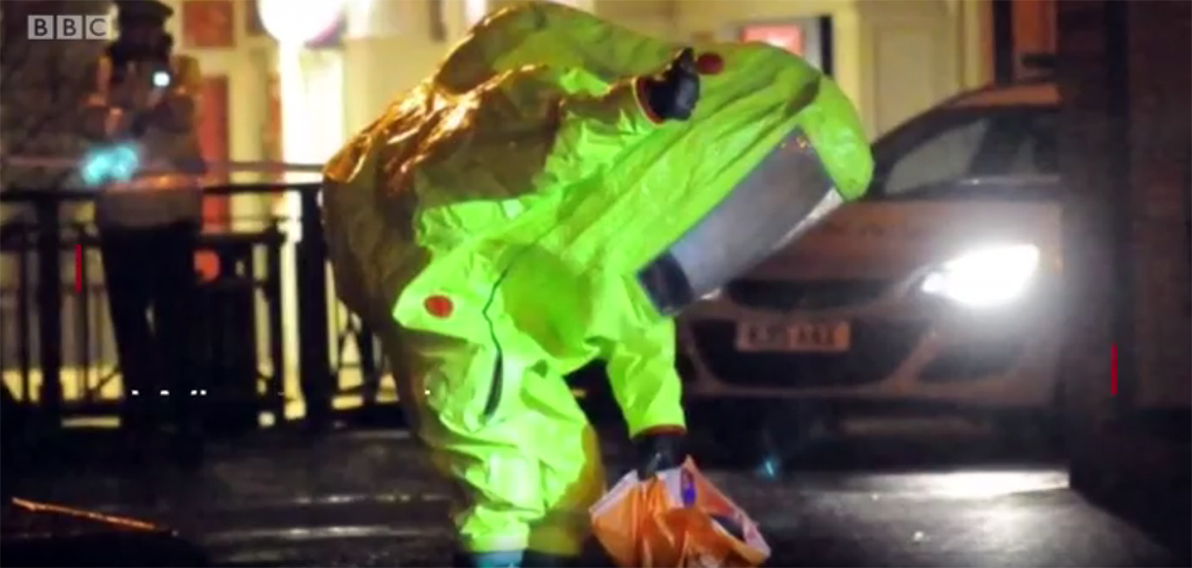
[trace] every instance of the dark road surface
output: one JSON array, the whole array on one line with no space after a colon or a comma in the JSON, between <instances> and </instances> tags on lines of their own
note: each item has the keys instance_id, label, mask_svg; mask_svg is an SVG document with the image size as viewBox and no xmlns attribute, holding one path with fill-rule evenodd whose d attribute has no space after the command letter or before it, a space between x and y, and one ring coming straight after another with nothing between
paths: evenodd
<instances>
[{"instance_id":1,"label":"dark road surface","mask_svg":"<svg viewBox=\"0 0 1192 568\"><path fill-rule=\"evenodd\" d=\"M744 472L711 468L708 475L758 520L774 551L771 566L1186 566L1188 552L1173 554L1130 525L1091 506L1066 488L1066 473L1054 465L973 454L974 440L958 439L911 442L864 438L830 442L824 455L857 457L795 471L776 482L761 481ZM348 566L444 566L451 555L444 483L437 481L411 441L400 432L333 434L316 440L264 438L237 445L212 447L206 466L191 474L166 465L140 467L137 473L114 473L94 465L23 480L4 480L22 496L141 517L175 526L206 549L220 565ZM893 455L915 455L915 460L898 462ZM609 462L617 463L616 451L610 451Z\"/></svg>"}]
</instances>

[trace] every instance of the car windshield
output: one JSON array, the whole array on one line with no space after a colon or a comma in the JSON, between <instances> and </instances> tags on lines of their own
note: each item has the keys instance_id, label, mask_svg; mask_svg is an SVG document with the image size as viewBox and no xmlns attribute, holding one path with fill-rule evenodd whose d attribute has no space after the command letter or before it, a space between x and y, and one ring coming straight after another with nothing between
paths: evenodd
<instances>
[{"instance_id":1,"label":"car windshield","mask_svg":"<svg viewBox=\"0 0 1192 568\"><path fill-rule=\"evenodd\" d=\"M1056 147L1057 110L1053 107L1034 107L986 108L975 107L966 109L940 110L922 115L875 142L875 184L871 192L876 196L891 197L910 194L948 182L977 178L996 178L1053 175L1058 173Z\"/></svg>"}]
</instances>

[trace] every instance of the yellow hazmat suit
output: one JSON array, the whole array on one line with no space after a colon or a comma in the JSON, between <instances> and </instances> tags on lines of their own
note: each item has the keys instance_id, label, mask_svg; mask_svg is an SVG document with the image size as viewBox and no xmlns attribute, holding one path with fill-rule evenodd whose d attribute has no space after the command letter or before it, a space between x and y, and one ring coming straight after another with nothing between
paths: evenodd
<instances>
[{"instance_id":1,"label":"yellow hazmat suit","mask_svg":"<svg viewBox=\"0 0 1192 568\"><path fill-rule=\"evenodd\" d=\"M795 56L770 46L721 44L696 47L717 54L724 71L702 78L702 96L690 121L661 123L644 107L638 78L663 70L680 46L642 36L563 5L535 3L500 11L479 24L431 77L391 106L382 117L351 140L326 166L325 222L339 296L379 331L422 440L431 447L435 462L464 488L468 503L455 515L463 547L474 552L527 550L567 556L578 552L587 534L587 508L605 489L596 438L563 377L596 358L606 359L613 393L634 436L657 426L684 426L680 381L674 367L674 312L804 229L806 220L864 192L872 169L869 149L854 109L833 83ZM766 215L732 223L714 211Z\"/></svg>"}]
</instances>

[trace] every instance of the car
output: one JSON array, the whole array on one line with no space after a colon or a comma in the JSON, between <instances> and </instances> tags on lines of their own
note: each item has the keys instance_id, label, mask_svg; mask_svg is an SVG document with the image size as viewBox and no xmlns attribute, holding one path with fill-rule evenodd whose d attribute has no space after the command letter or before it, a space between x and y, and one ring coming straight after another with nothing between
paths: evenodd
<instances>
[{"instance_id":1,"label":"car","mask_svg":"<svg viewBox=\"0 0 1192 568\"><path fill-rule=\"evenodd\" d=\"M679 316L679 364L689 411L715 413L710 423L740 446L742 428L769 432L795 446L813 431L831 431L847 417L866 415L960 416L993 425L1016 440L1054 440L1058 404L1063 395L1057 376L1060 306L1062 294L1060 179L1057 162L1057 131L1060 97L1054 81L1046 77L1005 86L989 87L960 94L903 123L874 142L875 176L869 195L860 202L846 204L797 241Z\"/></svg>"},{"instance_id":2,"label":"car","mask_svg":"<svg viewBox=\"0 0 1192 568\"><path fill-rule=\"evenodd\" d=\"M843 206L801 239L682 313L678 321L678 364L690 413L713 417L692 423L709 425L744 450L742 430L777 428L781 438L796 439L820 426L834 426L850 415L965 416L993 424L1014 439L1053 440L1062 392L1057 376L1062 265L1057 133L1060 97L1053 79L1044 78L964 92L908 120L874 142L875 183L863 201ZM594 421L605 422L615 411L596 363L571 378Z\"/></svg>"},{"instance_id":3,"label":"car","mask_svg":"<svg viewBox=\"0 0 1192 568\"><path fill-rule=\"evenodd\" d=\"M1057 377L1062 292L1060 178L1058 174L1056 140L1060 95L1053 80L1045 78L964 92L908 120L874 142L875 176L867 198L840 208L805 236L691 308L678 319L679 361L688 405L695 410L711 406L718 417L744 418L743 429L782 429L788 439L812 425L837 426L842 418L872 413L975 417L1016 438L1054 439L1057 407L1063 392Z\"/></svg>"}]
</instances>

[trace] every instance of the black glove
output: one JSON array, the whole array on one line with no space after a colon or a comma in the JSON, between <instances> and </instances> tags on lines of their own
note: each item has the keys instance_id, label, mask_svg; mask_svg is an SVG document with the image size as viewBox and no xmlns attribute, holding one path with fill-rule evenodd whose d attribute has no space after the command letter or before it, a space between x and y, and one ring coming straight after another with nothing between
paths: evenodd
<instances>
[{"instance_id":1,"label":"black glove","mask_svg":"<svg viewBox=\"0 0 1192 568\"><path fill-rule=\"evenodd\" d=\"M644 480L653 477L657 472L678 467L686 461L688 454L686 447L686 431L680 428L667 428L654 431L647 431L639 435L633 440L636 456L636 471L639 479Z\"/></svg>"},{"instance_id":2,"label":"black glove","mask_svg":"<svg viewBox=\"0 0 1192 568\"><path fill-rule=\"evenodd\" d=\"M700 97L700 79L694 52L691 48L684 48L662 73L644 80L644 87L646 102L652 112L663 120L675 120L684 121L690 118Z\"/></svg>"}]
</instances>

